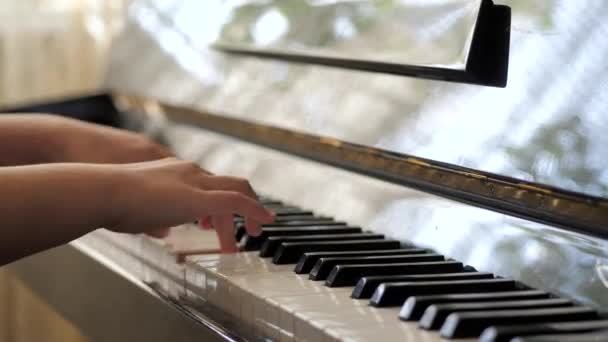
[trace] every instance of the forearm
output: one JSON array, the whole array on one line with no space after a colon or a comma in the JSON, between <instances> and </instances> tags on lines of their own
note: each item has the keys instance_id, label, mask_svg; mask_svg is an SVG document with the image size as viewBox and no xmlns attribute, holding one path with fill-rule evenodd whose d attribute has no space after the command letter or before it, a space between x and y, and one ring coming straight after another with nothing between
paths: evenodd
<instances>
[{"instance_id":1,"label":"forearm","mask_svg":"<svg viewBox=\"0 0 608 342\"><path fill-rule=\"evenodd\" d=\"M140 134L135 133L58 116L39 114L20 114L10 115L2 114L0 118L0 166L7 166L65 162L76 163L128 163L162 159L168 157L172 157L172 153Z\"/></svg>"},{"instance_id":2,"label":"forearm","mask_svg":"<svg viewBox=\"0 0 608 342\"><path fill-rule=\"evenodd\" d=\"M10 166L36 164L52 162L62 158L59 156L64 153L64 145L62 141L66 137L60 133L62 128L67 120L49 115L39 114L2 114L0 117L0 166Z\"/></svg>"},{"instance_id":3,"label":"forearm","mask_svg":"<svg viewBox=\"0 0 608 342\"><path fill-rule=\"evenodd\" d=\"M111 220L117 216L111 211L116 198L116 189L121 188L117 184L115 172L112 168L96 165L56 164L52 165L43 165L0 168L0 266L34 253L66 243L83 235L97 228L113 224Z\"/></svg>"}]
</instances>

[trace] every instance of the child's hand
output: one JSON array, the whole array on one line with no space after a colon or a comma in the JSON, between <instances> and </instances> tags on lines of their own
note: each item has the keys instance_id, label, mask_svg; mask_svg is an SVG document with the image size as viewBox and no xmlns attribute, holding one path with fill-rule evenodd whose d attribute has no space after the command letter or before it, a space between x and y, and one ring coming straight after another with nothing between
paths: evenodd
<instances>
[{"instance_id":1,"label":"child's hand","mask_svg":"<svg viewBox=\"0 0 608 342\"><path fill-rule=\"evenodd\" d=\"M275 216L266 210L258 201L248 182L241 179L209 175L193 163L169 158L155 161L130 164L105 164L59 163L9 167L0 167L0 249L0 265L66 243L101 227L124 233L147 233L158 229L195 221L201 217L210 216L219 236L222 252L236 252L232 215L238 214L246 218L248 234L256 235L260 233L260 224L272 222Z\"/></svg>"},{"instance_id":2,"label":"child's hand","mask_svg":"<svg viewBox=\"0 0 608 342\"><path fill-rule=\"evenodd\" d=\"M140 134L128 131L56 116L42 115L31 115L32 120L36 120L38 125L49 127L48 131L52 133L59 149L58 151L52 151L49 155L54 156L50 162L105 163L130 163L162 159L175 156L169 150ZM147 232L145 234L158 238L163 238L169 235L169 227ZM210 174L207 170L201 169L201 172ZM204 218L210 221L210 216ZM28 118L25 114L23 118Z\"/></svg>"},{"instance_id":3,"label":"child's hand","mask_svg":"<svg viewBox=\"0 0 608 342\"><path fill-rule=\"evenodd\" d=\"M249 234L256 236L261 232L260 224L273 222L275 216L266 210L258 201L256 195L247 180L230 177L212 176L193 163L170 158L156 161L121 165L120 190L116 197L116 218L110 229L120 232L135 233L148 232L189 222L193 222L202 217L209 217L218 235L222 252L235 252L237 249L234 235L233 214L238 214L246 218L246 227Z\"/></svg>"}]
</instances>

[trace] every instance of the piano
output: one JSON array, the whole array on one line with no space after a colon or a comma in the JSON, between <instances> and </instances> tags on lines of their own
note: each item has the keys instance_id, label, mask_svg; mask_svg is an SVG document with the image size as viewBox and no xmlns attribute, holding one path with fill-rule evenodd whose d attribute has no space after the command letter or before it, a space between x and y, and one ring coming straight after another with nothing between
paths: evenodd
<instances>
[{"instance_id":1,"label":"piano","mask_svg":"<svg viewBox=\"0 0 608 342\"><path fill-rule=\"evenodd\" d=\"M20 279L93 340L264 341L607 341L608 335L608 165L606 151L608 70L605 64L608 3L549 0L537 2L471 0L409 1L182 1L134 0L129 4L122 33L113 44L105 87L99 93L35 104L10 110L51 112L139 131L165 144L179 157L195 161L213 172L249 178L265 204L279 214L258 239L244 234L239 217L235 217L235 232L243 251L235 255L220 254L214 233L190 224L174 228L167 239L116 234L100 229L74 242L8 266Z\"/></svg>"}]
</instances>

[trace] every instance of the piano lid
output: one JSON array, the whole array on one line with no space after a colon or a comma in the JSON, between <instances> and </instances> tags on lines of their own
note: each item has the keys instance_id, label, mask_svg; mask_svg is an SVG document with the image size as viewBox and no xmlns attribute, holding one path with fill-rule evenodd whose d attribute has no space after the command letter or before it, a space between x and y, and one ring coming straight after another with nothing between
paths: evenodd
<instances>
[{"instance_id":1,"label":"piano lid","mask_svg":"<svg viewBox=\"0 0 608 342\"><path fill-rule=\"evenodd\" d=\"M214 48L230 53L304 63L310 63L417 77L504 87L506 83L508 59L510 16L509 8L502 6L494 6L490 0L417 1L413 0L387 1L347 1L333 0L327 1L309 0L305 1L260 2L215 2L215 6L227 15L219 17L212 11L204 11L201 20L217 27L217 21L223 21L219 29L210 30ZM332 20L324 20L329 15Z\"/></svg>"},{"instance_id":2,"label":"piano lid","mask_svg":"<svg viewBox=\"0 0 608 342\"><path fill-rule=\"evenodd\" d=\"M355 143L458 165L601 197L608 198L608 159L604 158L607 139L608 121L605 117L608 71L603 62L608 43L604 38L608 29L608 3L600 2L585 3L557 0L539 2L495 1L512 7L512 36L508 86L503 89L434 81L308 64L293 63L231 55L214 50L212 46L232 12L227 12L213 2L138 0L130 4L124 34L115 42L107 85L115 91L154 98L178 105ZM262 25L267 20L287 20L301 12L297 5L286 6L282 1L235 1L245 7L241 14L244 27ZM356 29L348 31L360 37L349 42L348 51L360 51L359 56L369 54L373 46L400 34L402 25L399 15L384 15L381 29L367 35ZM317 2L315 20L319 27L331 28L344 22L347 10L335 10L351 2ZM424 35L437 35L448 30L454 18L463 18L462 13L447 11L442 20L438 20L433 30L415 31L412 42L423 41ZM437 39L434 52L448 55L454 41ZM401 5L401 1L364 2L383 5L389 8ZM430 1L437 8L456 3L449 0ZM384 13L379 10L366 12L372 16Z\"/></svg>"},{"instance_id":3,"label":"piano lid","mask_svg":"<svg viewBox=\"0 0 608 342\"><path fill-rule=\"evenodd\" d=\"M212 11L203 11L201 20L215 26L214 21L223 20L220 30L212 31L217 34L213 41L216 45L296 53L345 59L426 66L442 66L449 69L464 70L482 0L432 1L423 2L410 0L384 1L305 0L301 1L261 1L239 2L211 1L227 15L219 17ZM368 39L387 34L383 39ZM366 50L360 49L361 44L368 45ZM332 20L322 19L329 15Z\"/></svg>"}]
</instances>

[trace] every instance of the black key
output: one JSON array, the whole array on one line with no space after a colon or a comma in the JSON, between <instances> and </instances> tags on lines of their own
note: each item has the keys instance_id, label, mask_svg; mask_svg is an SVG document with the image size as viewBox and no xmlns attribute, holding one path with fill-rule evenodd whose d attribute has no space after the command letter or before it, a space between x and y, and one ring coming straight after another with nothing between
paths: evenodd
<instances>
[{"instance_id":1,"label":"black key","mask_svg":"<svg viewBox=\"0 0 608 342\"><path fill-rule=\"evenodd\" d=\"M535 309L533 310L511 310L485 311L454 313L448 316L440 331L442 336L448 338L459 338L479 336L484 329L490 326L499 325L529 324L545 322L560 322L565 321L588 320L596 319L598 317L597 312L590 308L584 307L567 307L565 308Z\"/></svg>"},{"instance_id":2,"label":"black key","mask_svg":"<svg viewBox=\"0 0 608 342\"><path fill-rule=\"evenodd\" d=\"M461 273L431 274L432 275L404 275L382 276L378 276L364 277L360 279L352 293L351 297L357 299L371 298L377 287L382 283L403 282L414 282L435 281L458 280L489 279L494 277L492 273L480 272L463 272Z\"/></svg>"},{"instance_id":3,"label":"black key","mask_svg":"<svg viewBox=\"0 0 608 342\"><path fill-rule=\"evenodd\" d=\"M512 342L603 342L608 341L608 329L600 331L582 334L549 335L543 335L523 337L518 337L513 339Z\"/></svg>"},{"instance_id":4,"label":"black key","mask_svg":"<svg viewBox=\"0 0 608 342\"><path fill-rule=\"evenodd\" d=\"M362 229L359 227L347 226L325 225L320 225L318 226L290 227L262 227L262 234L259 236L263 236L267 238L277 236L286 236L317 235L321 235L327 232L337 234L343 233L344 234L349 234L350 232L357 233L361 233Z\"/></svg>"},{"instance_id":5,"label":"black key","mask_svg":"<svg viewBox=\"0 0 608 342\"><path fill-rule=\"evenodd\" d=\"M344 222L335 221L330 219L326 220L321 219L319 220L308 220L292 221L276 222L262 225L262 227L274 227L278 228L283 227L304 227L327 226L344 226L348 225Z\"/></svg>"},{"instance_id":6,"label":"black key","mask_svg":"<svg viewBox=\"0 0 608 342\"><path fill-rule=\"evenodd\" d=\"M304 228L307 227L330 226L348 226L343 222L337 222L330 219L326 220L322 220L294 221L276 222L268 224L262 225L262 228L266 227L269 228L281 228L300 227ZM240 241L246 233L245 223L241 222L236 224L236 230L235 235L236 241Z\"/></svg>"},{"instance_id":7,"label":"black key","mask_svg":"<svg viewBox=\"0 0 608 342\"><path fill-rule=\"evenodd\" d=\"M551 297L548 293L538 290L526 290L524 291L511 291L505 292L483 293L452 294L424 296L416 296L408 298L401 309L399 316L401 320L408 321L419 320L422 316L425 310L431 305L445 303L469 303L474 302L497 301L522 300L540 299Z\"/></svg>"},{"instance_id":8,"label":"black key","mask_svg":"<svg viewBox=\"0 0 608 342\"><path fill-rule=\"evenodd\" d=\"M278 264L283 264L296 263L303 254L309 252L334 251L350 251L373 250L394 249L398 249L401 247L401 243L396 240L376 240L358 240L336 241L314 242L296 242L282 243L277 250L273 258L273 263Z\"/></svg>"},{"instance_id":9,"label":"black key","mask_svg":"<svg viewBox=\"0 0 608 342\"><path fill-rule=\"evenodd\" d=\"M299 215L295 214L297 215L289 215L279 216L275 217L275 222L296 221L301 221L320 220L332 220L332 218L330 217L325 216L303 215Z\"/></svg>"},{"instance_id":10,"label":"black key","mask_svg":"<svg viewBox=\"0 0 608 342\"><path fill-rule=\"evenodd\" d=\"M480 280L433 281L425 282L384 283L378 286L371 299L370 304L377 307L395 306L402 305L408 297L430 295L453 293L466 293L493 292L517 290L517 284L514 280L506 279L482 279Z\"/></svg>"},{"instance_id":11,"label":"black key","mask_svg":"<svg viewBox=\"0 0 608 342\"><path fill-rule=\"evenodd\" d=\"M297 242L319 242L353 240L379 240L384 239L384 234L362 233L355 233L353 234L327 234L311 235L289 236L273 236L268 238L264 243L260 251L260 257L272 257L282 243Z\"/></svg>"},{"instance_id":12,"label":"black key","mask_svg":"<svg viewBox=\"0 0 608 342\"><path fill-rule=\"evenodd\" d=\"M269 203L262 203L263 206L270 209L293 210L301 210L301 209L294 206L279 202L271 202Z\"/></svg>"},{"instance_id":13,"label":"black key","mask_svg":"<svg viewBox=\"0 0 608 342\"><path fill-rule=\"evenodd\" d=\"M260 201L261 204L266 207L277 208L283 209L296 210L296 209L301 210L301 208L299 208L293 205L278 201L272 201L266 202Z\"/></svg>"},{"instance_id":14,"label":"black key","mask_svg":"<svg viewBox=\"0 0 608 342\"><path fill-rule=\"evenodd\" d=\"M565 334L590 332L595 330L608 329L608 320L598 320L596 321L564 322L556 323L548 323L528 324L490 327L484 330L480 337L480 342L510 342L511 338L544 334Z\"/></svg>"},{"instance_id":15,"label":"black key","mask_svg":"<svg viewBox=\"0 0 608 342\"><path fill-rule=\"evenodd\" d=\"M431 330L436 330L442 327L445 320L451 313L458 312L483 311L492 310L504 310L545 308L556 307L564 307L573 305L571 301L565 299L555 298L549 299L528 300L518 301L488 302L466 303L458 303L438 304L432 305L426 309L419 323L420 328Z\"/></svg>"},{"instance_id":16,"label":"black key","mask_svg":"<svg viewBox=\"0 0 608 342\"><path fill-rule=\"evenodd\" d=\"M241 241L242 239L246 234L246 229L244 224L242 225L238 225L237 223L235 233L235 238L237 242Z\"/></svg>"},{"instance_id":17,"label":"black key","mask_svg":"<svg viewBox=\"0 0 608 342\"><path fill-rule=\"evenodd\" d=\"M278 205L279 206L271 205L264 206L264 207L274 212L275 213L277 217L282 216L288 216L299 215L308 216L313 215L315 214L311 211L307 210L303 210L299 208L290 206L286 206ZM243 216L237 215L238 217L242 217Z\"/></svg>"},{"instance_id":18,"label":"black key","mask_svg":"<svg viewBox=\"0 0 608 342\"><path fill-rule=\"evenodd\" d=\"M346 226L346 223L342 222L335 221L331 219L320 219L318 220L310 220L288 221L282 221L265 224L262 225L262 227L273 227L278 228L285 227L303 227L326 226ZM244 223L239 223L238 226L244 226Z\"/></svg>"},{"instance_id":19,"label":"black key","mask_svg":"<svg viewBox=\"0 0 608 342\"><path fill-rule=\"evenodd\" d=\"M279 206L284 206L284 204L280 201L269 199L264 199L260 198L259 200L262 205L266 207Z\"/></svg>"},{"instance_id":20,"label":"black key","mask_svg":"<svg viewBox=\"0 0 608 342\"><path fill-rule=\"evenodd\" d=\"M235 234L236 241L241 241L246 235L247 237L244 221L242 218L235 218L236 233ZM316 221L310 224L316 224L319 222L335 222L329 218L321 218L313 216L310 216L311 219L308 221ZM311 228L306 226L295 226L293 227L289 226L284 227L266 227L269 228L276 228L280 229L283 228L287 229L292 228ZM291 220L285 220L277 219L272 223L278 224L289 223ZM332 224L328 225L311 226L315 228L320 227L337 227L335 225ZM301 219L296 220L297 221L306 221ZM338 228L346 225L338 225ZM283 218L289 218L288 216Z\"/></svg>"},{"instance_id":21,"label":"black key","mask_svg":"<svg viewBox=\"0 0 608 342\"><path fill-rule=\"evenodd\" d=\"M280 216L304 215L314 215L313 211L298 209L300 208L290 207L277 207L275 208L270 208L276 215L277 217Z\"/></svg>"},{"instance_id":22,"label":"black key","mask_svg":"<svg viewBox=\"0 0 608 342\"><path fill-rule=\"evenodd\" d=\"M277 223L293 221L330 221L333 220L329 217L324 216L302 215L295 215L291 216L287 215L289 216L281 216L275 217L274 223ZM245 221L244 217L235 216L234 220L236 224L237 223L244 223Z\"/></svg>"},{"instance_id":23,"label":"black key","mask_svg":"<svg viewBox=\"0 0 608 342\"><path fill-rule=\"evenodd\" d=\"M294 272L298 274L305 274L310 272L320 258L335 257L375 256L386 255L412 255L429 253L427 249L411 248L407 249L374 250L370 251L358 251L336 252L315 252L303 254L295 268Z\"/></svg>"},{"instance_id":24,"label":"black key","mask_svg":"<svg viewBox=\"0 0 608 342\"><path fill-rule=\"evenodd\" d=\"M303 228L299 227L279 228L270 227L262 228L262 232L259 236L255 237L248 235L244 235L243 245L243 249L247 251L257 250L261 248L263 244L269 237L276 236L289 236L310 235L333 234L348 234L361 233L362 229L358 227L340 226L320 226L316 227L309 227Z\"/></svg>"},{"instance_id":25,"label":"black key","mask_svg":"<svg viewBox=\"0 0 608 342\"><path fill-rule=\"evenodd\" d=\"M323 258L319 259L309 275L309 279L314 280L325 280L336 265L363 264L375 264L398 263L428 262L433 261L444 261L445 259L442 255L434 254L420 254L418 255L408 255L386 256L344 257L337 257Z\"/></svg>"},{"instance_id":26,"label":"black key","mask_svg":"<svg viewBox=\"0 0 608 342\"><path fill-rule=\"evenodd\" d=\"M362 277L367 276L393 275L398 274L424 274L443 273L460 272L464 269L462 263L454 261L445 261L441 262L428 262L412 263L390 264L358 265L339 265L334 268L326 280L326 285L330 287L350 286L354 286Z\"/></svg>"}]
</instances>

